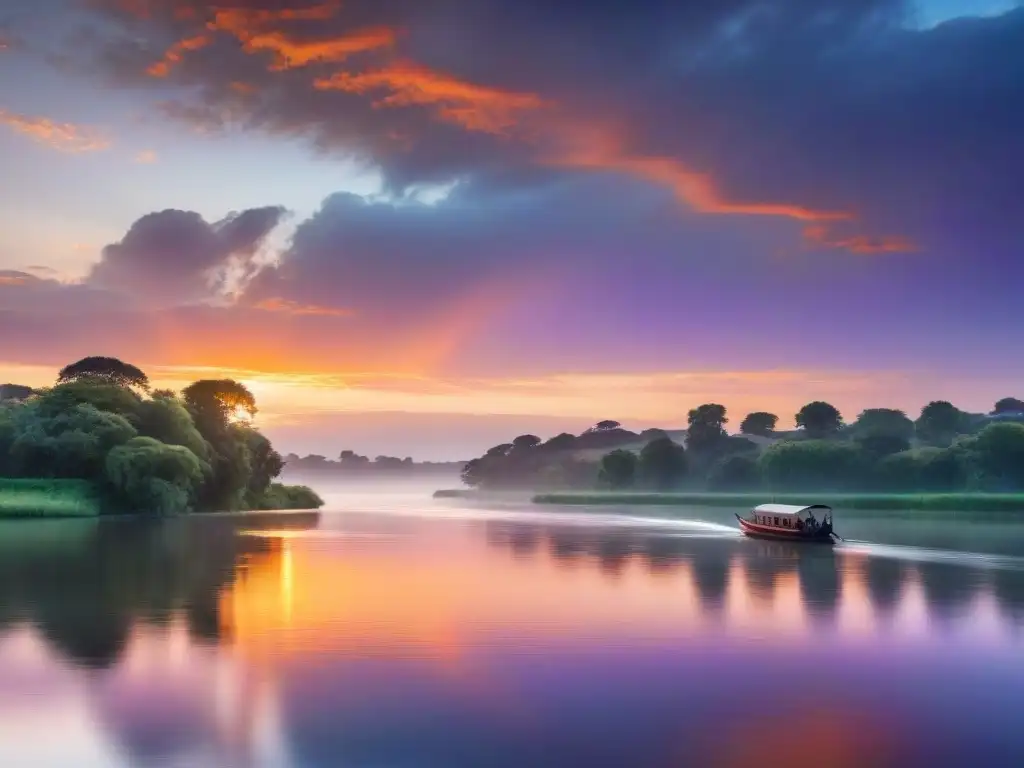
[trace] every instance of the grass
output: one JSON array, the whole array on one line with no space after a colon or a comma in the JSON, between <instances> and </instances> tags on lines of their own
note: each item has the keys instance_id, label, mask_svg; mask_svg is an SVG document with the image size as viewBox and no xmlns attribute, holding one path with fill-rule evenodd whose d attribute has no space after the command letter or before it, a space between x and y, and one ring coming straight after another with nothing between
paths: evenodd
<instances>
[{"instance_id":1,"label":"grass","mask_svg":"<svg viewBox=\"0 0 1024 768\"><path fill-rule=\"evenodd\" d=\"M13 518L46 518L97 517L101 512L101 502L92 485L86 481L76 480L12 479L2 478L0 482L0 519Z\"/></svg>"},{"instance_id":2,"label":"grass","mask_svg":"<svg viewBox=\"0 0 1024 768\"><path fill-rule=\"evenodd\" d=\"M682 506L686 505L740 507L750 507L769 502L788 504L825 504L840 509L883 510L966 511L1024 512L1024 493L1005 493L857 494L829 493L700 493L577 492L573 493L547 493L533 496L533 503L541 505L629 505Z\"/></svg>"}]
</instances>

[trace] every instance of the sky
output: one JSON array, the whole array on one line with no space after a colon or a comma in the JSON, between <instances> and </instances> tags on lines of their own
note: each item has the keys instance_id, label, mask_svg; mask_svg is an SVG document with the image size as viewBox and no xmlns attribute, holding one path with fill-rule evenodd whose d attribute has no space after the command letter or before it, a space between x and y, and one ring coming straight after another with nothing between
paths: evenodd
<instances>
[{"instance_id":1,"label":"sky","mask_svg":"<svg viewBox=\"0 0 1024 768\"><path fill-rule=\"evenodd\" d=\"M0 0L0 380L45 386L61 366L87 355L114 355L142 367L158 385L180 387L197 378L232 376L251 386L261 407L258 422L282 451L334 455L343 449L438 459L465 459L523 432L547 436L612 417L633 428L684 426L688 409L707 401L726 404L734 428L749 410L772 410L786 427L809 399L832 401L850 421L865 407L901 407L914 417L929 400L947 399L968 410L985 411L1001 396L1021 396L1024 263L1024 6L1009 0L636 0L630 3L531 0Z\"/></svg>"}]
</instances>

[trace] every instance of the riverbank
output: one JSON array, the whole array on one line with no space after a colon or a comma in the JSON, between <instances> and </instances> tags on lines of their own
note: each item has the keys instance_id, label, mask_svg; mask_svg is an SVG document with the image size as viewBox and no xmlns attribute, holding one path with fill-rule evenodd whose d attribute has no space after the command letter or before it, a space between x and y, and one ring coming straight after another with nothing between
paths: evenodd
<instances>
[{"instance_id":1,"label":"riverbank","mask_svg":"<svg viewBox=\"0 0 1024 768\"><path fill-rule=\"evenodd\" d=\"M101 513L101 500L90 482L82 480L20 479L0 478L0 519L13 518L71 518L98 517Z\"/></svg>"},{"instance_id":2,"label":"riverbank","mask_svg":"<svg viewBox=\"0 0 1024 768\"><path fill-rule=\"evenodd\" d=\"M113 513L108 499L106 503L93 484L85 480L63 479L22 479L0 478L0 519L73 518L89 518ZM273 483L259 501L257 511L302 511L318 510L324 503L323 499L310 488L303 486ZM204 514L190 512L186 514Z\"/></svg>"},{"instance_id":3,"label":"riverbank","mask_svg":"<svg viewBox=\"0 0 1024 768\"><path fill-rule=\"evenodd\" d=\"M651 493L572 492L539 494L532 497L532 503L539 505L570 505L582 506L605 505L656 506L703 506L750 507L769 502L788 504L826 504L839 509L1007 512L1024 512L1024 494L962 493L936 494L848 494L826 493L731 494L727 493Z\"/></svg>"}]
</instances>

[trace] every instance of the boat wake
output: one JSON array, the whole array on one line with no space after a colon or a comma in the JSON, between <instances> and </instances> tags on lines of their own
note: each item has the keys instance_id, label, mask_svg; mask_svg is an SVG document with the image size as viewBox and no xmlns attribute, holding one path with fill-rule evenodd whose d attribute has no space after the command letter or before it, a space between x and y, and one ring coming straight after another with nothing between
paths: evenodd
<instances>
[{"instance_id":1,"label":"boat wake","mask_svg":"<svg viewBox=\"0 0 1024 768\"><path fill-rule=\"evenodd\" d=\"M847 540L835 548L836 554L849 555L865 555L873 557L897 559L909 562L944 563L997 570L1024 570L1024 557L1007 555L938 549L905 545L888 545L856 540Z\"/></svg>"},{"instance_id":2,"label":"boat wake","mask_svg":"<svg viewBox=\"0 0 1024 768\"><path fill-rule=\"evenodd\" d=\"M562 513L551 511L535 511L497 507L488 509L453 507L434 507L427 510L396 509L392 510L375 509L365 510L367 514L392 514L398 516L413 516L425 520L466 520L495 521L563 527L590 527L622 529L641 529L652 532L661 532L678 536L723 537L738 537L742 534L736 527L707 521L672 518L639 516L628 514L583 512ZM345 512L358 514L357 509Z\"/></svg>"}]
</instances>

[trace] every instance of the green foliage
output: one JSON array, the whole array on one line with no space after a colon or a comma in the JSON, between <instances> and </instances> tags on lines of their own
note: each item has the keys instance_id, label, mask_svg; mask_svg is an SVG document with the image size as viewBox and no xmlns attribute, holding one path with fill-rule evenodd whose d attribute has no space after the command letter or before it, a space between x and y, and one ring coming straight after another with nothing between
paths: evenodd
<instances>
[{"instance_id":1,"label":"green foliage","mask_svg":"<svg viewBox=\"0 0 1024 768\"><path fill-rule=\"evenodd\" d=\"M52 480L0 478L0 518L45 517L95 517L101 513L101 501L93 484L82 480Z\"/></svg>"},{"instance_id":2,"label":"green foliage","mask_svg":"<svg viewBox=\"0 0 1024 768\"><path fill-rule=\"evenodd\" d=\"M186 447L199 458L205 461L210 457L211 447L199 432L189 412L177 398L163 393L154 393L154 398L141 402L138 412L138 431L140 435L150 437L167 444Z\"/></svg>"},{"instance_id":3,"label":"green foliage","mask_svg":"<svg viewBox=\"0 0 1024 768\"><path fill-rule=\"evenodd\" d=\"M901 451L885 457L875 465L875 483L878 488L893 491L950 491L963 485L965 478L962 452L934 447L926 447L918 449Z\"/></svg>"},{"instance_id":4,"label":"green foliage","mask_svg":"<svg viewBox=\"0 0 1024 768\"><path fill-rule=\"evenodd\" d=\"M804 429L810 438L819 439L827 437L837 432L842 427L842 418L839 410L827 402L815 401L804 405L795 417L796 426Z\"/></svg>"},{"instance_id":5,"label":"green foliage","mask_svg":"<svg viewBox=\"0 0 1024 768\"><path fill-rule=\"evenodd\" d=\"M897 438L908 443L914 434L915 425L902 410L883 408L865 409L850 428L857 437L862 438L881 436Z\"/></svg>"},{"instance_id":6,"label":"green foliage","mask_svg":"<svg viewBox=\"0 0 1024 768\"><path fill-rule=\"evenodd\" d=\"M687 466L687 451L680 445L668 438L659 438L646 444L640 452L638 468L640 477L644 484L659 489L667 489L679 484L686 474Z\"/></svg>"},{"instance_id":7,"label":"green foliage","mask_svg":"<svg viewBox=\"0 0 1024 768\"><path fill-rule=\"evenodd\" d=\"M617 449L607 454L601 460L599 475L599 481L607 487L617 490L631 487L635 484L638 464L638 458L633 452L621 449Z\"/></svg>"},{"instance_id":8,"label":"green foliage","mask_svg":"<svg viewBox=\"0 0 1024 768\"><path fill-rule=\"evenodd\" d=\"M857 445L864 453L867 460L876 460L894 454L909 450L911 446L909 439L893 434L880 433L869 433L856 438Z\"/></svg>"},{"instance_id":9,"label":"green foliage","mask_svg":"<svg viewBox=\"0 0 1024 768\"><path fill-rule=\"evenodd\" d=\"M975 436L963 438L953 446L953 450L961 452L969 469L969 483L975 488L1004 491L1024 489L1024 424L1003 422L988 425Z\"/></svg>"},{"instance_id":10,"label":"green foliage","mask_svg":"<svg viewBox=\"0 0 1024 768\"><path fill-rule=\"evenodd\" d=\"M143 512L153 514L174 514L189 510L191 497L204 479L203 463L188 449L182 446L168 445L149 437L136 437L111 450L106 460L106 478L125 508L133 512Z\"/></svg>"},{"instance_id":11,"label":"green foliage","mask_svg":"<svg viewBox=\"0 0 1024 768\"><path fill-rule=\"evenodd\" d=\"M122 416L134 424L138 418L138 413L143 400L131 390L102 379L81 378L59 384L49 389L40 390L40 394L29 403L45 415L52 416L66 412L77 405L84 404L91 406L98 410Z\"/></svg>"},{"instance_id":12,"label":"green foliage","mask_svg":"<svg viewBox=\"0 0 1024 768\"><path fill-rule=\"evenodd\" d=\"M922 441L928 444L943 447L950 445L957 435L968 431L967 414L957 408L947 401L932 401L922 408L921 414L915 423L916 436Z\"/></svg>"},{"instance_id":13,"label":"green foliage","mask_svg":"<svg viewBox=\"0 0 1024 768\"><path fill-rule=\"evenodd\" d=\"M107 452L135 437L137 431L127 419L114 413L104 412L89 404L74 405L64 411L51 413L38 402L22 405L15 413L15 425L16 435L9 447L9 468L12 474L25 477L93 479L102 474L103 463Z\"/></svg>"},{"instance_id":14,"label":"green foliage","mask_svg":"<svg viewBox=\"0 0 1024 768\"><path fill-rule=\"evenodd\" d=\"M249 470L245 496L246 506L257 509L259 501L266 493L270 487L273 479L280 475L284 465L281 455L274 450L269 440L257 430L243 425L232 425L232 431L236 438L244 443L248 456Z\"/></svg>"},{"instance_id":15,"label":"green foliage","mask_svg":"<svg viewBox=\"0 0 1024 768\"><path fill-rule=\"evenodd\" d=\"M754 412L747 415L740 424L740 433L762 436L770 436L776 428L778 420L778 416L768 412Z\"/></svg>"},{"instance_id":16,"label":"green foliage","mask_svg":"<svg viewBox=\"0 0 1024 768\"><path fill-rule=\"evenodd\" d=\"M708 475L708 487L714 489L749 489L759 487L761 480L760 471L756 454L746 453L737 453L722 457L711 468Z\"/></svg>"},{"instance_id":17,"label":"green foliage","mask_svg":"<svg viewBox=\"0 0 1024 768\"><path fill-rule=\"evenodd\" d=\"M278 483L273 483L258 497L253 509L271 510L278 509L282 510L291 509L300 510L317 509L323 506L324 502L322 498L307 486L299 485L286 485Z\"/></svg>"},{"instance_id":18,"label":"green foliage","mask_svg":"<svg viewBox=\"0 0 1024 768\"><path fill-rule=\"evenodd\" d=\"M758 460L762 476L770 489L777 488L839 489L859 487L863 481L866 467L863 453L853 444L823 440L807 440L803 441L782 441L771 446L762 453Z\"/></svg>"},{"instance_id":19,"label":"green foliage","mask_svg":"<svg viewBox=\"0 0 1024 768\"><path fill-rule=\"evenodd\" d=\"M115 358L94 356L84 358L61 369L58 376L58 382L62 383L89 380L106 382L121 387L135 387L148 391L149 387L148 376L138 368Z\"/></svg>"}]
</instances>

